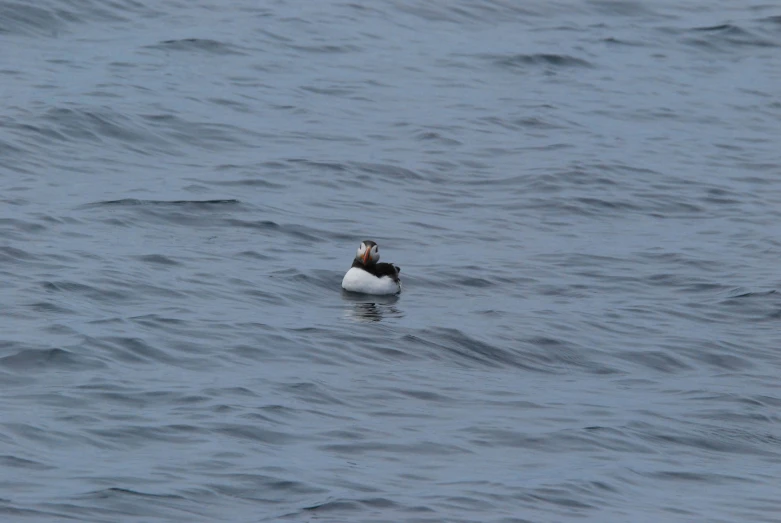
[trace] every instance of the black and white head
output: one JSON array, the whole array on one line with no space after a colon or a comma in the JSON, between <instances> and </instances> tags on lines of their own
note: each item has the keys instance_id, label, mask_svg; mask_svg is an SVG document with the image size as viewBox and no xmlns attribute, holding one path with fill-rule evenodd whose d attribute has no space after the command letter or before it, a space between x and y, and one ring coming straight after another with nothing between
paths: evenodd
<instances>
[{"instance_id":1,"label":"black and white head","mask_svg":"<svg viewBox=\"0 0 781 523\"><path fill-rule=\"evenodd\" d=\"M360 245L356 253L355 259L365 265L376 264L380 258L379 250L377 245L374 241L368 240L364 240Z\"/></svg>"}]
</instances>

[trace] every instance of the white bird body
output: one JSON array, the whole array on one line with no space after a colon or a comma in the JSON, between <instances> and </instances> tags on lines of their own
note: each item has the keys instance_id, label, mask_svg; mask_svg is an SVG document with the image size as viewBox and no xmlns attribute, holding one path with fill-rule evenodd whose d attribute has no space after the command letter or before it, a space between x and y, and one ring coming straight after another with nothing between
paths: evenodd
<instances>
[{"instance_id":1,"label":"white bird body","mask_svg":"<svg viewBox=\"0 0 781 523\"><path fill-rule=\"evenodd\" d=\"M401 281L395 281L389 276L378 277L361 268L351 267L344 276L342 283L342 287L346 290L352 292L368 294L381 295L395 294L401 291Z\"/></svg>"},{"instance_id":2,"label":"white bird body","mask_svg":"<svg viewBox=\"0 0 781 523\"><path fill-rule=\"evenodd\" d=\"M357 251L352 265L343 278L342 287L347 291L366 294L381 295L395 294L401 292L401 283L399 277L400 267L387 263L378 263L380 257L377 244L370 240L363 241Z\"/></svg>"}]
</instances>

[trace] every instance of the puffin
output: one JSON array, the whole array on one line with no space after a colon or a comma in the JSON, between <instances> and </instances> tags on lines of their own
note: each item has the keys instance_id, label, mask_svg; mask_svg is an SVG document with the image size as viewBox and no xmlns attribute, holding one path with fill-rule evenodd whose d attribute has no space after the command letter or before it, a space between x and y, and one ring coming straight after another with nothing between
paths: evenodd
<instances>
[{"instance_id":1,"label":"puffin","mask_svg":"<svg viewBox=\"0 0 781 523\"><path fill-rule=\"evenodd\" d=\"M398 294L401 290L401 283L399 277L400 267L390 263L378 263L380 257L378 245L374 241L366 240L360 244L351 267L344 276L342 283L342 288L350 292L379 295Z\"/></svg>"}]
</instances>

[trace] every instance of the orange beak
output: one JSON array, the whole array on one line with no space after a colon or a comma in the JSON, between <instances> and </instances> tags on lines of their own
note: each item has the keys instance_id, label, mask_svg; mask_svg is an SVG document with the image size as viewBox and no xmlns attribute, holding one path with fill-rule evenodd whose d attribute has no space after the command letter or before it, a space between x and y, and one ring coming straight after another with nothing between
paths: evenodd
<instances>
[{"instance_id":1,"label":"orange beak","mask_svg":"<svg viewBox=\"0 0 781 523\"><path fill-rule=\"evenodd\" d=\"M366 265L367 265L369 258L370 258L371 250L370 248L367 248L365 253L363 257L363 264Z\"/></svg>"}]
</instances>

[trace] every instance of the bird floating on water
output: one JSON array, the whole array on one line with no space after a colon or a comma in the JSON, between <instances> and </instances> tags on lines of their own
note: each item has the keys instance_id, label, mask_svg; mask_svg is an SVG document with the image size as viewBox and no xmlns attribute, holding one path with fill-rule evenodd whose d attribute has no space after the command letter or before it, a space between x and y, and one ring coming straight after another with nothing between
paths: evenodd
<instances>
[{"instance_id":1,"label":"bird floating on water","mask_svg":"<svg viewBox=\"0 0 781 523\"><path fill-rule=\"evenodd\" d=\"M352 292L379 295L395 294L401 292L401 283L399 277L400 267L390 263L378 263L380 256L377 244L370 240L365 240L360 244L351 267L344 276L342 283L343 289Z\"/></svg>"}]
</instances>

